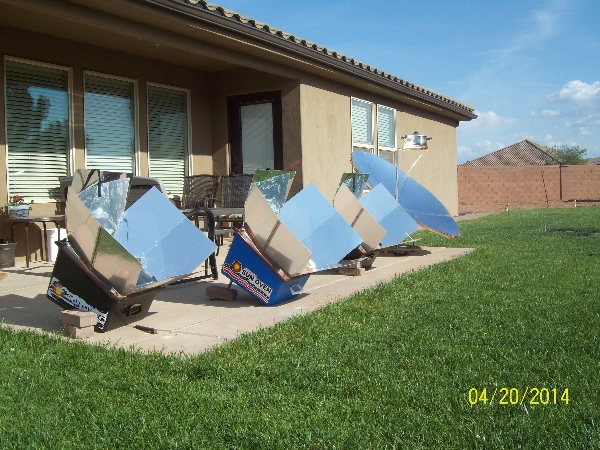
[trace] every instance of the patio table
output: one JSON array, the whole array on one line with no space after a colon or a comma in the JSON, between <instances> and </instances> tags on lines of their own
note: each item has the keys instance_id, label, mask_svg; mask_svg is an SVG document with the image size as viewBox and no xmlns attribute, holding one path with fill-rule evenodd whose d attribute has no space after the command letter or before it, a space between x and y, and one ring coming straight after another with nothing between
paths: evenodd
<instances>
[{"instance_id":1,"label":"patio table","mask_svg":"<svg viewBox=\"0 0 600 450\"><path fill-rule=\"evenodd\" d=\"M44 247L47 250L47 242L46 224L51 222L55 224L58 230L58 239L60 242L60 224L65 223L65 215L55 215L53 216L25 217L13 218L9 218L8 221L11 222L11 241L14 242L14 226L18 224L24 224L25 226L26 265L28 269L30 266L30 259L28 229L30 223L42 223L43 227L42 244L41 255L44 259ZM49 256L48 251L46 251L46 256L45 260L49 262Z\"/></svg>"}]
</instances>

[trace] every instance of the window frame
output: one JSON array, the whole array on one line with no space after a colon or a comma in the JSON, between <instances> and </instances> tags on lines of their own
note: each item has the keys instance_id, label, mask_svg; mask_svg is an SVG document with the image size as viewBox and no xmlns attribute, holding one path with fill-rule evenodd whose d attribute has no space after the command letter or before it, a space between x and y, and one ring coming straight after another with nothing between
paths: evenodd
<instances>
[{"instance_id":1,"label":"window frame","mask_svg":"<svg viewBox=\"0 0 600 450\"><path fill-rule=\"evenodd\" d=\"M351 97L351 133L352 145L353 149L356 149L362 151L368 151L374 153L375 149L376 129L376 124L374 120L374 109L373 107L374 103L369 101L354 97ZM353 115L354 101L366 104L370 106L370 121L371 143L369 144L367 143L355 142L354 138L354 134L352 130L354 124L352 119Z\"/></svg>"},{"instance_id":2,"label":"window frame","mask_svg":"<svg viewBox=\"0 0 600 450\"><path fill-rule=\"evenodd\" d=\"M382 150L387 151L397 151L397 144L396 121L396 111L395 109L381 104L377 104L377 138L378 152ZM379 132L379 115L380 117L379 110L384 109L391 111L392 117L391 123L393 128L393 139L392 146L388 147L380 145Z\"/></svg>"},{"instance_id":3,"label":"window frame","mask_svg":"<svg viewBox=\"0 0 600 450\"><path fill-rule=\"evenodd\" d=\"M186 98L186 127L187 131L185 152L184 157L184 177L193 173L192 160L193 162L192 151L192 125L191 114L192 108L191 99L192 93L191 89L178 87L175 86L152 82L146 82L146 104L147 136L148 149L147 154L147 164L149 177L151 175L150 146L150 87L183 92Z\"/></svg>"},{"instance_id":4,"label":"window frame","mask_svg":"<svg viewBox=\"0 0 600 450\"><path fill-rule=\"evenodd\" d=\"M5 184L7 196L18 194L18 192L12 193L10 189L9 160L8 123L7 113L8 99L6 94L7 84L7 70L10 63L16 63L65 72L67 79L67 112L68 116L67 123L67 129L66 162L67 176L71 175L74 171L75 138L74 123L74 117L73 68L71 67L48 63L31 59L4 55L3 60L3 76L4 108L5 114L2 126L4 127L5 145L5 157L6 177ZM46 197L27 198L37 203L53 203L61 199ZM60 186L56 178L57 188Z\"/></svg>"},{"instance_id":5,"label":"window frame","mask_svg":"<svg viewBox=\"0 0 600 450\"><path fill-rule=\"evenodd\" d=\"M355 97L351 97L351 129L352 151L367 151L381 156L383 152L394 152L398 151L397 120L397 109L388 106ZM360 102L371 106L371 135L372 144L367 144L354 141L354 134L352 130L354 124L352 110L355 102ZM393 128L393 142L391 147L380 145L379 126L380 109L390 110L392 114L391 124ZM390 159L386 157L385 159Z\"/></svg>"},{"instance_id":6,"label":"window frame","mask_svg":"<svg viewBox=\"0 0 600 450\"><path fill-rule=\"evenodd\" d=\"M133 115L133 126L134 130L133 134L134 140L132 160L133 175L140 175L140 146L139 105L138 80L136 79L98 72L96 71L84 70L82 74L83 110L84 153L84 167L88 168L88 154L87 141L86 122L87 124L85 108L86 109L85 99L86 89L86 77L89 75L100 78L105 78L113 80L132 83L133 97L132 101Z\"/></svg>"}]
</instances>

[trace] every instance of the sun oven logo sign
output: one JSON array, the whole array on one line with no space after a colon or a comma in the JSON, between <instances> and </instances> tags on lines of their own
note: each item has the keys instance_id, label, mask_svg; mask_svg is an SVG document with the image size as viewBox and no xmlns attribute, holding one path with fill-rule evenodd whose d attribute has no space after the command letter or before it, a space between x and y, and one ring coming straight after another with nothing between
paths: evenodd
<instances>
[{"instance_id":1,"label":"sun oven logo sign","mask_svg":"<svg viewBox=\"0 0 600 450\"><path fill-rule=\"evenodd\" d=\"M47 295L58 302L64 307L69 309L73 308L82 311L93 311L98 317L98 323L97 325L99 329L103 329L106 323L108 313L100 310L90 305L83 299L68 289L62 282L55 277L52 277L48 290Z\"/></svg>"},{"instance_id":2,"label":"sun oven logo sign","mask_svg":"<svg viewBox=\"0 0 600 450\"><path fill-rule=\"evenodd\" d=\"M273 290L272 288L260 280L256 274L255 274L249 269L242 266L241 262L236 260L229 264L224 264L223 271L231 278L247 290L261 299L266 302L268 302Z\"/></svg>"}]
</instances>

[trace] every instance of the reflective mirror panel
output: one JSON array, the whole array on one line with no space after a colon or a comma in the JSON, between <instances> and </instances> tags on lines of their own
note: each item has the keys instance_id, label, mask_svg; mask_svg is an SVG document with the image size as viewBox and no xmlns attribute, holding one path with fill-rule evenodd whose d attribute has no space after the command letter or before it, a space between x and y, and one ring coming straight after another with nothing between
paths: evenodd
<instances>
[{"instance_id":1,"label":"reflective mirror panel","mask_svg":"<svg viewBox=\"0 0 600 450\"><path fill-rule=\"evenodd\" d=\"M134 257L104 229L100 229L96 247L92 263L92 267L114 287L119 294L124 295L128 295L135 289L142 267L140 262Z\"/></svg>"},{"instance_id":2,"label":"reflective mirror panel","mask_svg":"<svg viewBox=\"0 0 600 450\"><path fill-rule=\"evenodd\" d=\"M279 218L302 242L313 254L312 259L316 270L320 270L338 262L352 250L362 243L362 239L324 197L312 183L297 194L285 204L280 213Z\"/></svg>"},{"instance_id":3,"label":"reflective mirror panel","mask_svg":"<svg viewBox=\"0 0 600 450\"><path fill-rule=\"evenodd\" d=\"M269 256L281 269L289 275L295 275L303 272L312 254L308 248L285 226L281 222L257 186L252 186L245 207L245 218L256 241L265 254Z\"/></svg>"},{"instance_id":4,"label":"reflective mirror panel","mask_svg":"<svg viewBox=\"0 0 600 450\"><path fill-rule=\"evenodd\" d=\"M65 216L68 239L69 243L77 254L86 265L90 266L92 261L98 236L100 225L76 194L69 186L65 210Z\"/></svg>"},{"instance_id":5,"label":"reflective mirror panel","mask_svg":"<svg viewBox=\"0 0 600 450\"><path fill-rule=\"evenodd\" d=\"M366 186L369 174L357 173L343 173L338 189L344 184L353 194L357 199L361 196Z\"/></svg>"},{"instance_id":6,"label":"reflective mirror panel","mask_svg":"<svg viewBox=\"0 0 600 450\"><path fill-rule=\"evenodd\" d=\"M362 247L367 251L377 248L387 232L364 207L345 184L341 184L334 199L334 207L338 212L352 227L359 235L363 240Z\"/></svg>"},{"instance_id":7,"label":"reflective mirror panel","mask_svg":"<svg viewBox=\"0 0 600 450\"><path fill-rule=\"evenodd\" d=\"M253 177L252 185L258 188L275 213L278 215L287 198L295 172L291 171L275 171L257 170Z\"/></svg>"},{"instance_id":8,"label":"reflective mirror panel","mask_svg":"<svg viewBox=\"0 0 600 450\"><path fill-rule=\"evenodd\" d=\"M352 153L352 162L358 171L369 174L368 184L372 187L381 183L395 199L397 186L398 202L414 220L424 227L448 237L458 237L460 233L458 226L447 210L439 200L425 188L388 162L373 154L359 151Z\"/></svg>"},{"instance_id":9,"label":"reflective mirror panel","mask_svg":"<svg viewBox=\"0 0 600 450\"><path fill-rule=\"evenodd\" d=\"M382 248L399 244L405 240L408 236L420 227L413 219L395 200L383 185L379 184L362 196L360 202L365 208L386 231L384 238L380 242Z\"/></svg>"},{"instance_id":10,"label":"reflective mirror panel","mask_svg":"<svg viewBox=\"0 0 600 450\"><path fill-rule=\"evenodd\" d=\"M87 208L108 233L113 234L121 220L123 214L130 185L130 178L121 178L111 181L105 181L98 184L87 187L77 194Z\"/></svg>"},{"instance_id":11,"label":"reflective mirror panel","mask_svg":"<svg viewBox=\"0 0 600 450\"><path fill-rule=\"evenodd\" d=\"M216 250L216 245L212 242L163 195L154 187L148 191L126 211L114 237L120 243L134 256L141 259L143 269L159 281L179 275L192 273L208 256Z\"/></svg>"}]
</instances>

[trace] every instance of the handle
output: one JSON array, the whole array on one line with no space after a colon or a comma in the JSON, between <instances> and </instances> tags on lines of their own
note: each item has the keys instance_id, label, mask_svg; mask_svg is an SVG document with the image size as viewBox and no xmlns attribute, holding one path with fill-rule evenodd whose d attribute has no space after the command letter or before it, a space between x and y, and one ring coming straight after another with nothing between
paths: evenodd
<instances>
[{"instance_id":1,"label":"handle","mask_svg":"<svg viewBox=\"0 0 600 450\"><path fill-rule=\"evenodd\" d=\"M127 309L126 316L129 317L137 314L141 312L142 310L142 305L138 303L134 304L131 304Z\"/></svg>"},{"instance_id":2,"label":"handle","mask_svg":"<svg viewBox=\"0 0 600 450\"><path fill-rule=\"evenodd\" d=\"M303 290L303 288L302 286L298 284L293 284L295 285L290 286L290 291L292 295L296 295L300 294Z\"/></svg>"}]
</instances>

